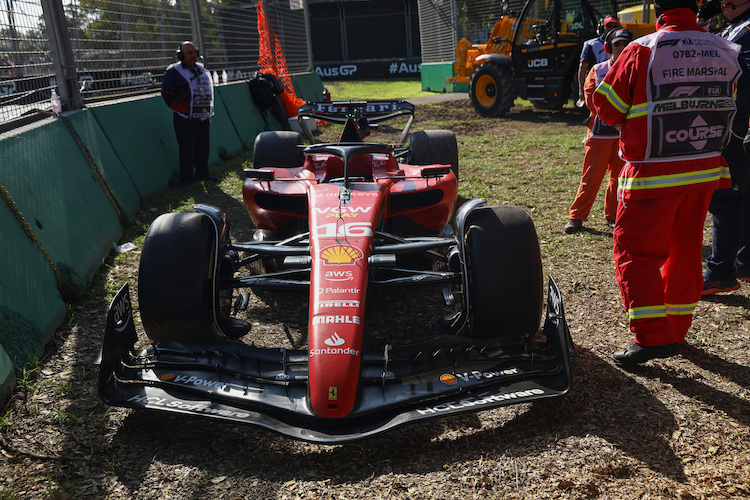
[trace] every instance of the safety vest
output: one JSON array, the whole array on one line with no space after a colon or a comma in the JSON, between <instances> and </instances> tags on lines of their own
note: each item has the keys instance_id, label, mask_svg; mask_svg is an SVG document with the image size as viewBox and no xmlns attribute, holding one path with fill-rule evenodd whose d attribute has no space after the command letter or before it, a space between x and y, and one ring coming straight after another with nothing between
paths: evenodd
<instances>
[{"instance_id":1,"label":"safety vest","mask_svg":"<svg viewBox=\"0 0 750 500\"><path fill-rule=\"evenodd\" d=\"M183 77L189 84L191 94L189 114L178 113L181 117L196 120L205 120L214 115L214 104L213 83L210 74L201 64L197 64L196 68L190 69L179 63L173 66Z\"/></svg>"},{"instance_id":2,"label":"safety vest","mask_svg":"<svg viewBox=\"0 0 750 500\"><path fill-rule=\"evenodd\" d=\"M611 126L602 121L599 117L595 115L591 129L591 135L587 138L592 139L611 139L619 137L620 133L620 127ZM611 67L610 61L609 59L593 66L592 71L594 71L596 86L598 87Z\"/></svg>"},{"instance_id":3,"label":"safety vest","mask_svg":"<svg viewBox=\"0 0 750 500\"><path fill-rule=\"evenodd\" d=\"M628 111L627 120L645 115L647 119L647 145L644 162L698 159L718 156L729 141L731 131L730 126L736 112L734 97L735 84L739 74L736 45L731 45L715 35L693 31L659 31L641 38L635 42L651 50L647 86L647 99L645 103L632 105Z\"/></svg>"}]
</instances>

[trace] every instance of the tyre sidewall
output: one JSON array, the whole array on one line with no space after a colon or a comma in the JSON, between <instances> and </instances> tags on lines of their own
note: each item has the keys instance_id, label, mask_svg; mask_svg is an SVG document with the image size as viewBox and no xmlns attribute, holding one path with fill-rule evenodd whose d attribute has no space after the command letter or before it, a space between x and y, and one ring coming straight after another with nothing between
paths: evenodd
<instances>
[{"instance_id":1,"label":"tyre sidewall","mask_svg":"<svg viewBox=\"0 0 750 500\"><path fill-rule=\"evenodd\" d=\"M139 271L139 306L142 321L147 334L153 341L177 341L191 343L213 340L214 335L214 313L217 303L216 276L217 254L217 233L214 223L207 215L199 213L173 213L163 215L156 219L149 229L144 242Z\"/></svg>"},{"instance_id":2,"label":"tyre sidewall","mask_svg":"<svg viewBox=\"0 0 750 500\"><path fill-rule=\"evenodd\" d=\"M514 339L535 333L539 326L543 303L543 280L539 245L533 222L525 211L517 207L502 206L498 207L481 207L471 212L466 219L465 241L470 317L470 337Z\"/></svg>"}]
</instances>

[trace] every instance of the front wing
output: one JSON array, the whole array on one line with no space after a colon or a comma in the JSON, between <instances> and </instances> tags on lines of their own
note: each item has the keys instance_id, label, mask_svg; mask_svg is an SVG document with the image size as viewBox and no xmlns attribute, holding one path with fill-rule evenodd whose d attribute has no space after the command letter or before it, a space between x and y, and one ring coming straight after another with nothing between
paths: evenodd
<instances>
[{"instance_id":1,"label":"front wing","mask_svg":"<svg viewBox=\"0 0 750 500\"><path fill-rule=\"evenodd\" d=\"M533 339L510 345L458 336L442 336L430 341L408 346L386 346L380 351L363 349L358 402L350 416L328 420L314 415L307 404L307 351L259 348L237 342L221 341L201 344L161 343L152 348L135 352L136 332L134 325L128 285L124 285L113 300L108 313L99 377L99 396L108 405L159 410L205 416L258 426L292 438L311 442L332 444L362 439L411 422L560 396L567 393L571 385L570 353L572 346L564 315L561 293L550 277L546 319L542 332ZM331 388L329 398L336 399L335 388Z\"/></svg>"}]
</instances>

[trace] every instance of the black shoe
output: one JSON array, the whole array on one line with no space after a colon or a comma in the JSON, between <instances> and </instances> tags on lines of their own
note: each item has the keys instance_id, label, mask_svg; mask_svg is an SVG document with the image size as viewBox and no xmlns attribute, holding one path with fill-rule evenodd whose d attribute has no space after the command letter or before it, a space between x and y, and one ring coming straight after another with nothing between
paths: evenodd
<instances>
[{"instance_id":1,"label":"black shoe","mask_svg":"<svg viewBox=\"0 0 750 500\"><path fill-rule=\"evenodd\" d=\"M730 292L736 290L740 288L740 284L734 278L730 280L722 281L721 280L711 281L708 280L704 277L702 293L703 296L708 295L712 295L718 293L725 293Z\"/></svg>"},{"instance_id":2,"label":"black shoe","mask_svg":"<svg viewBox=\"0 0 750 500\"><path fill-rule=\"evenodd\" d=\"M616 221L613 219L606 219L606 223L607 225L610 229L614 229Z\"/></svg>"},{"instance_id":3,"label":"black shoe","mask_svg":"<svg viewBox=\"0 0 750 500\"><path fill-rule=\"evenodd\" d=\"M748 282L750 282L750 270L748 267L742 266L737 268L736 274L736 278L743 281Z\"/></svg>"},{"instance_id":4,"label":"black shoe","mask_svg":"<svg viewBox=\"0 0 750 500\"><path fill-rule=\"evenodd\" d=\"M616 351L613 355L616 364L623 366L635 365L643 363L652 359L663 358L667 358L681 353L683 348L683 344L674 343L662 346L643 346L634 342L625 350L621 351Z\"/></svg>"},{"instance_id":5,"label":"black shoe","mask_svg":"<svg viewBox=\"0 0 750 500\"><path fill-rule=\"evenodd\" d=\"M575 219L569 219L564 228L564 232L567 234L574 234L582 229L582 221Z\"/></svg>"}]
</instances>

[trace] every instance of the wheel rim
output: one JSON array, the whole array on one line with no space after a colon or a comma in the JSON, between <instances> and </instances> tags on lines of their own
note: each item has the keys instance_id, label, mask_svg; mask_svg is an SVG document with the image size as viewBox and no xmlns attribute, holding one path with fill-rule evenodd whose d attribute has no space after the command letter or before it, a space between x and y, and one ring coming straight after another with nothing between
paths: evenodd
<instances>
[{"instance_id":1,"label":"wheel rim","mask_svg":"<svg viewBox=\"0 0 750 500\"><path fill-rule=\"evenodd\" d=\"M491 107L495 102L497 98L497 87L495 79L491 76L486 74L480 76L477 80L475 88L477 101L484 107Z\"/></svg>"}]
</instances>

